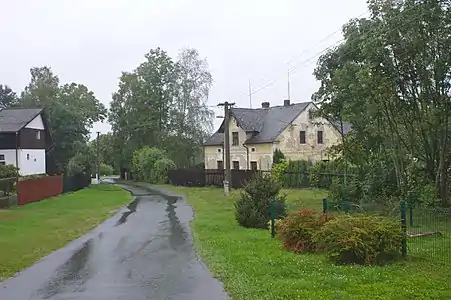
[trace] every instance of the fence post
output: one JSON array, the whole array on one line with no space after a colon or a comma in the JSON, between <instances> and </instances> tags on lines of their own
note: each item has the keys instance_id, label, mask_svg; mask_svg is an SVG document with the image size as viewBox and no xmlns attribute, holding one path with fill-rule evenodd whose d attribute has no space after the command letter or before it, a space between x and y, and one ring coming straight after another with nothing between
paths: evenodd
<instances>
[{"instance_id":1,"label":"fence post","mask_svg":"<svg viewBox=\"0 0 451 300\"><path fill-rule=\"evenodd\" d=\"M413 217L413 198L411 194L409 197L409 223L410 227L413 227L414 226Z\"/></svg>"},{"instance_id":2,"label":"fence post","mask_svg":"<svg viewBox=\"0 0 451 300\"><path fill-rule=\"evenodd\" d=\"M401 202L401 227L403 232L402 251L402 256L405 258L407 254L407 235L406 216L406 202L407 201L403 200Z\"/></svg>"},{"instance_id":3,"label":"fence post","mask_svg":"<svg viewBox=\"0 0 451 300\"><path fill-rule=\"evenodd\" d=\"M347 214L349 211L349 202L346 195L345 197L344 195L343 200L343 209Z\"/></svg>"},{"instance_id":4,"label":"fence post","mask_svg":"<svg viewBox=\"0 0 451 300\"><path fill-rule=\"evenodd\" d=\"M275 223L274 225L275 219L275 201L272 199L270 199L270 205L269 209L270 209L271 229L271 237L274 238L275 236Z\"/></svg>"},{"instance_id":5,"label":"fence post","mask_svg":"<svg viewBox=\"0 0 451 300\"><path fill-rule=\"evenodd\" d=\"M325 198L322 200L323 204L323 214L327 213L328 208L327 199Z\"/></svg>"}]
</instances>

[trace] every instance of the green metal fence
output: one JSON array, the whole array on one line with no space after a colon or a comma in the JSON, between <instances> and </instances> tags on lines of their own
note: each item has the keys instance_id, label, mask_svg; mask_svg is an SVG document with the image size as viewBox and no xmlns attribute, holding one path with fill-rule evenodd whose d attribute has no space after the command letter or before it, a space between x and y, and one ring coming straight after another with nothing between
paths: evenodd
<instances>
[{"instance_id":1,"label":"green metal fence","mask_svg":"<svg viewBox=\"0 0 451 300\"><path fill-rule=\"evenodd\" d=\"M341 201L331 201L327 199L323 199L322 204L322 213L352 213L375 214L382 215L399 220L400 226L405 233L405 238L402 251L403 255L411 259L418 259L429 260L447 265L451 265L451 208L437 208L423 207L415 205L413 201L402 201L398 207L389 207L371 204L360 206L354 205L345 198ZM271 223L271 236L275 237L274 220L274 214L270 205ZM288 212L293 212L303 208L292 204L288 204L287 209Z\"/></svg>"}]
</instances>

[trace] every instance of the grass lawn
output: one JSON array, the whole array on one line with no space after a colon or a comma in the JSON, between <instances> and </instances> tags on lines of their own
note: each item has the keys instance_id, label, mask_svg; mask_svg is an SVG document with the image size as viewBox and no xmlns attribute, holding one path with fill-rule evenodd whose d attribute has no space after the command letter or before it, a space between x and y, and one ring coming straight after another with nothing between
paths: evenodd
<instances>
[{"instance_id":1,"label":"grass lawn","mask_svg":"<svg viewBox=\"0 0 451 300\"><path fill-rule=\"evenodd\" d=\"M185 194L197 213L192 225L196 246L200 254L212 272L223 282L228 293L234 299L357 299L450 299L451 293L449 282L451 275L451 268L426 261L410 260L383 267L339 266L331 264L322 254L295 254L281 249L281 245L270 237L269 231L243 228L238 226L234 218L233 197L225 198L222 194L222 189L214 188L181 188L166 186L168 188L181 194ZM315 190L288 190L288 202L291 208L300 206L299 201L307 207L320 210L322 206L321 200L325 195L325 191Z\"/></svg>"},{"instance_id":2,"label":"grass lawn","mask_svg":"<svg viewBox=\"0 0 451 300\"><path fill-rule=\"evenodd\" d=\"M113 214L113 210L122 206L131 200L131 195L126 191L120 188L104 184L100 184L72 193L10 209L0 209L0 281L12 276L17 272L33 264L41 258L58 249L84 233L92 229Z\"/></svg>"}]
</instances>

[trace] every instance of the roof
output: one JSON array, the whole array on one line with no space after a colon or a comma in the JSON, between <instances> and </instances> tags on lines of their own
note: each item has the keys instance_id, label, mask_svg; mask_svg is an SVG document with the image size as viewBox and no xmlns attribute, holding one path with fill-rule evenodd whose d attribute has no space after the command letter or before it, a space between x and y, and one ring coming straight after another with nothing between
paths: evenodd
<instances>
[{"instance_id":1,"label":"roof","mask_svg":"<svg viewBox=\"0 0 451 300\"><path fill-rule=\"evenodd\" d=\"M12 108L0 110L0 132L18 132L30 122L38 115L41 113L42 109L34 109Z\"/></svg>"},{"instance_id":2,"label":"roof","mask_svg":"<svg viewBox=\"0 0 451 300\"><path fill-rule=\"evenodd\" d=\"M268 143L274 142L275 140L285 128L293 122L299 114L305 110L312 102L305 102L282 106L276 106L268 108L259 108L255 109L245 108L231 108L231 113L235 118L240 128L247 132L252 132L256 133L253 137L244 142L247 144ZM206 146L222 145L224 142L224 122L217 132L212 135L204 144ZM351 127L350 123L343 122L343 134L346 134L350 131ZM340 122L334 122L331 124L339 131L341 131Z\"/></svg>"}]
</instances>

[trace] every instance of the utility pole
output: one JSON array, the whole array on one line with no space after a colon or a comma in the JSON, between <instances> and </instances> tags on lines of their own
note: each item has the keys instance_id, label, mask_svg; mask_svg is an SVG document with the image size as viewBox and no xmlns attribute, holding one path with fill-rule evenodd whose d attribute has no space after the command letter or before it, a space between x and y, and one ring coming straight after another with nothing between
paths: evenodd
<instances>
[{"instance_id":1,"label":"utility pole","mask_svg":"<svg viewBox=\"0 0 451 300\"><path fill-rule=\"evenodd\" d=\"M100 133L101 132L97 131L97 141L96 146L97 150L96 164L96 179L97 183L99 183L100 177L100 162L99 151L100 153L99 147Z\"/></svg>"},{"instance_id":2,"label":"utility pole","mask_svg":"<svg viewBox=\"0 0 451 300\"><path fill-rule=\"evenodd\" d=\"M230 154L230 136L229 127L230 115L229 108L234 105L236 104L234 103L230 103L226 102L218 104L218 106L224 106L224 126L225 126L224 130L225 162L225 171L224 188L224 192L226 196L229 196L230 190L231 177Z\"/></svg>"}]
</instances>

